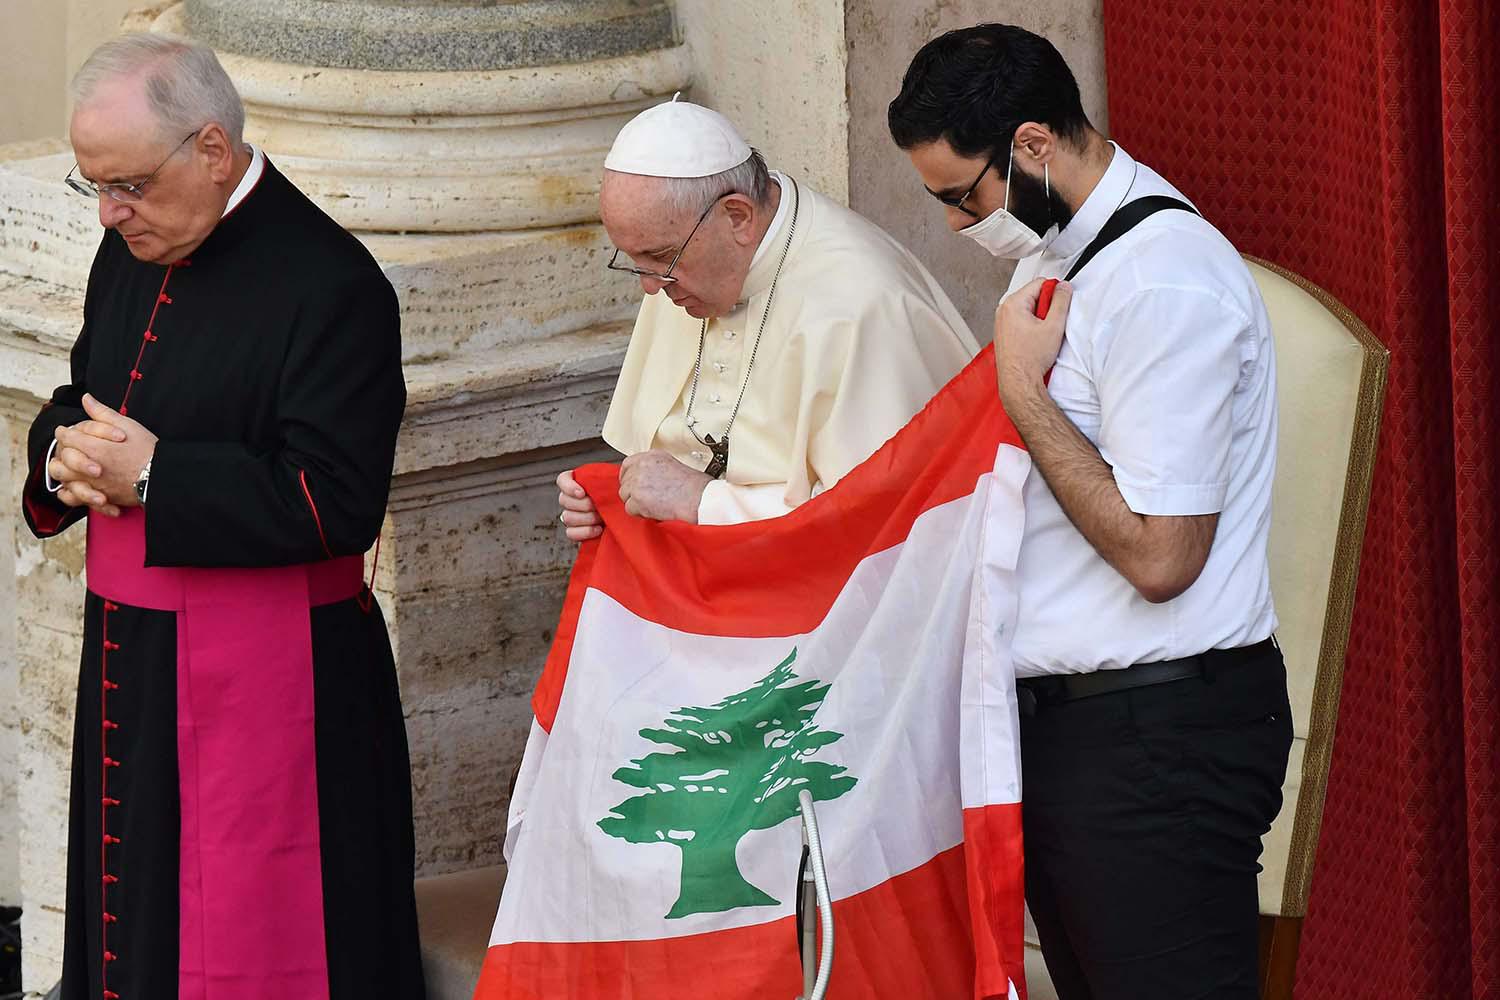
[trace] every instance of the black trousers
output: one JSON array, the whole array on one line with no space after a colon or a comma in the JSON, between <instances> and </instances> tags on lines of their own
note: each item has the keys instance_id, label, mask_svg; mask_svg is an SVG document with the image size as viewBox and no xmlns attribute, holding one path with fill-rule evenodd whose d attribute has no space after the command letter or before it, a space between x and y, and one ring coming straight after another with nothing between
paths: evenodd
<instances>
[{"instance_id":1,"label":"black trousers","mask_svg":"<svg viewBox=\"0 0 1500 1000\"><path fill-rule=\"evenodd\" d=\"M1292 733L1284 667L1279 650L1270 647L1265 655L1197 677L1040 707L1021 719L1026 891L1048 969L1062 1000L1254 1000L1257 996L1257 885L1262 837L1279 810Z\"/></svg>"}]
</instances>

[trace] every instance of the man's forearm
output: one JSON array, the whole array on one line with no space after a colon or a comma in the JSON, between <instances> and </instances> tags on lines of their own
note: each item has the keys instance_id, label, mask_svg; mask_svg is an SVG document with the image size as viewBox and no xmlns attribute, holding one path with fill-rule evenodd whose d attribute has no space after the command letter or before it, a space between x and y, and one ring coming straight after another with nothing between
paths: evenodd
<instances>
[{"instance_id":1,"label":"man's forearm","mask_svg":"<svg viewBox=\"0 0 1500 1000\"><path fill-rule=\"evenodd\" d=\"M1200 518L1150 518L1132 511L1122 496L1109 464L1055 403L1039 381L1006 392L1006 408L1037 467L1069 520L1107 563L1124 576L1142 596L1153 603L1173 599L1190 585L1201 571L1217 518L1211 515Z\"/></svg>"},{"instance_id":2,"label":"man's forearm","mask_svg":"<svg viewBox=\"0 0 1500 1000\"><path fill-rule=\"evenodd\" d=\"M1010 394L1005 408L1026 444L1029 454L1068 518L1108 563L1129 578L1133 549L1139 546L1144 518L1129 509L1114 480L1113 471L1094 446L1055 404L1044 385L1038 384Z\"/></svg>"}]
</instances>

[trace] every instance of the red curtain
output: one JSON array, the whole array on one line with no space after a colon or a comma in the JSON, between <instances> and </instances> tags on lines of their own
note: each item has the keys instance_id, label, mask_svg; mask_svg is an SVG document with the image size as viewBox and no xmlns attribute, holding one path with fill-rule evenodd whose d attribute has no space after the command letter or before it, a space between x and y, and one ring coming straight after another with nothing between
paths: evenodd
<instances>
[{"instance_id":1,"label":"red curtain","mask_svg":"<svg viewBox=\"0 0 1500 1000\"><path fill-rule=\"evenodd\" d=\"M1178 185L1243 250L1289 267L1331 291L1361 317L1392 352L1390 379L1326 810L1298 971L1298 1000L1400 996L1444 1000L1500 996L1500 679L1497 675L1500 557L1500 113L1500 1L1485 0L1103 0L1111 132L1131 153Z\"/></svg>"}]
</instances>

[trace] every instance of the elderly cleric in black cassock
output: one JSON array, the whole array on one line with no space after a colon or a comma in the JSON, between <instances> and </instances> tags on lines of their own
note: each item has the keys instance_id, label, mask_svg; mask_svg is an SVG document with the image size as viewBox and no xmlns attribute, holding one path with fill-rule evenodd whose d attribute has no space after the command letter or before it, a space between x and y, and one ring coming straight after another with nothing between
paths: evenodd
<instances>
[{"instance_id":1,"label":"elderly cleric in black cassock","mask_svg":"<svg viewBox=\"0 0 1500 1000\"><path fill-rule=\"evenodd\" d=\"M69 383L58 388L32 425L23 505L28 526L41 539L63 532L88 510L59 502L45 469L56 428L85 420L85 392L158 435L143 504L115 519L91 512L83 647L73 751L63 998L166 1000L173 997L423 997L412 883L414 856L408 752L392 654L380 609L362 582L363 556L382 524L404 398L397 297L370 254L257 153L227 213L191 256L168 266L137 261L117 231L106 231L92 268Z\"/></svg>"}]
</instances>

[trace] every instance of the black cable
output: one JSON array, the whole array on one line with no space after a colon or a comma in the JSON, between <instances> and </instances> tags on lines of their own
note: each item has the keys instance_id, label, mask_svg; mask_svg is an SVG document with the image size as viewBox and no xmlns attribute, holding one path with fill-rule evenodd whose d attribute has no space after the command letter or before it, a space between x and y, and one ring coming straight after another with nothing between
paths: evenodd
<instances>
[{"instance_id":1,"label":"black cable","mask_svg":"<svg viewBox=\"0 0 1500 1000\"><path fill-rule=\"evenodd\" d=\"M804 931L806 915L805 908L806 895L804 889L810 858L810 845L803 844L796 886L796 935L799 963L801 967L803 960L803 949Z\"/></svg>"}]
</instances>

